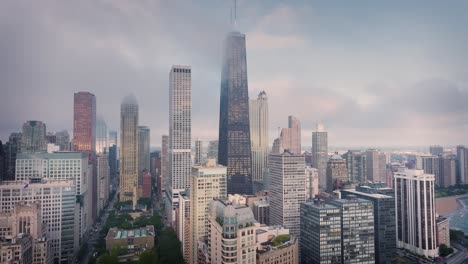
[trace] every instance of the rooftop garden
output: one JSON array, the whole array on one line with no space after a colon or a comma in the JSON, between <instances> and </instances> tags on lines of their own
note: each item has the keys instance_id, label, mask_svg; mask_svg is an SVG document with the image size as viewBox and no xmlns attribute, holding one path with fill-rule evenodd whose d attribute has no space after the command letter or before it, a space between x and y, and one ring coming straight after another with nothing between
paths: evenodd
<instances>
[{"instance_id":1,"label":"rooftop garden","mask_svg":"<svg viewBox=\"0 0 468 264\"><path fill-rule=\"evenodd\" d=\"M286 234L277 236L273 239L272 238L271 244L272 246L277 247L290 240L290 236L289 234Z\"/></svg>"}]
</instances>

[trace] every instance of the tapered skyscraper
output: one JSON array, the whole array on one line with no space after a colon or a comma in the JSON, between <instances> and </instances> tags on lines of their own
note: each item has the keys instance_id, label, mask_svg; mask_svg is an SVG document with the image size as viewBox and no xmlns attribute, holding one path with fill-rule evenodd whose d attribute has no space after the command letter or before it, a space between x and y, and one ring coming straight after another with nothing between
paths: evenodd
<instances>
[{"instance_id":1,"label":"tapered skyscraper","mask_svg":"<svg viewBox=\"0 0 468 264\"><path fill-rule=\"evenodd\" d=\"M251 148L250 135L249 112L248 85L247 74L246 49L245 35L236 31L229 33L225 41L221 81L220 106L219 139L218 162L222 165L227 166L227 184L228 194L240 193L243 194L252 194L252 171Z\"/></svg>"},{"instance_id":2,"label":"tapered skyscraper","mask_svg":"<svg viewBox=\"0 0 468 264\"><path fill-rule=\"evenodd\" d=\"M131 95L124 98L121 105L120 132L120 201L132 201L135 195L137 195L136 191L138 180L138 105L134 96Z\"/></svg>"},{"instance_id":3,"label":"tapered skyscraper","mask_svg":"<svg viewBox=\"0 0 468 264\"><path fill-rule=\"evenodd\" d=\"M252 159L252 177L254 182L263 183L263 179L264 171L268 166L268 159L269 137L268 128L269 130L269 121L268 102L266 93L263 90L258 96L257 100L250 100L249 110L250 112L250 127L251 137Z\"/></svg>"}]
</instances>

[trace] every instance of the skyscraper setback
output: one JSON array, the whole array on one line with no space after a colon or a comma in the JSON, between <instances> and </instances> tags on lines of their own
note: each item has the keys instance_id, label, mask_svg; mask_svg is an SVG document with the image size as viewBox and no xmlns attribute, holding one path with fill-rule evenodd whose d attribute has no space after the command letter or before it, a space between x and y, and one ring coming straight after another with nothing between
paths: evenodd
<instances>
[{"instance_id":1,"label":"skyscraper setback","mask_svg":"<svg viewBox=\"0 0 468 264\"><path fill-rule=\"evenodd\" d=\"M120 133L120 201L132 201L134 195L137 195L136 191L138 179L138 129L137 131L139 112L139 108L136 99L133 95L126 96L121 104Z\"/></svg>"},{"instance_id":2,"label":"skyscraper setback","mask_svg":"<svg viewBox=\"0 0 468 264\"><path fill-rule=\"evenodd\" d=\"M220 106L219 135L219 140L218 163L227 167L227 180L228 194L240 193L243 194L252 194L252 171L251 148L250 135L249 112L248 87L245 35L235 31L228 33L224 46L224 51L221 81Z\"/></svg>"}]
</instances>

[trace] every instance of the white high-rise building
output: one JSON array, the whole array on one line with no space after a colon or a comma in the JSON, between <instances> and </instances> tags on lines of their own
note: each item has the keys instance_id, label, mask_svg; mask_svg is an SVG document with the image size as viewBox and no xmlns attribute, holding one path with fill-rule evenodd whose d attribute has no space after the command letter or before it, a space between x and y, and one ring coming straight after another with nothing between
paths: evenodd
<instances>
[{"instance_id":1,"label":"white high-rise building","mask_svg":"<svg viewBox=\"0 0 468 264\"><path fill-rule=\"evenodd\" d=\"M79 237L81 238L88 228L90 223L88 221L92 208L89 204L89 196L88 187L91 182L92 172L92 168L88 163L88 155L83 152L59 152L57 153L22 153L18 154L16 162L16 176L14 180L24 182L32 182L43 179L64 180L72 180L74 184L74 190L76 191L77 201L79 205Z\"/></svg>"},{"instance_id":2,"label":"white high-rise building","mask_svg":"<svg viewBox=\"0 0 468 264\"><path fill-rule=\"evenodd\" d=\"M251 145L252 159L252 178L254 182L263 183L264 170L268 167L269 134L269 119L268 100L265 91L261 91L256 100L249 100L249 113Z\"/></svg>"},{"instance_id":3,"label":"white high-rise building","mask_svg":"<svg viewBox=\"0 0 468 264\"><path fill-rule=\"evenodd\" d=\"M9 213L13 211L17 202L22 201L27 203L31 203L37 201L41 201L41 207L42 221L46 224L47 228L51 252L47 252L53 259L53 263L72 263L75 255L79 249L79 223L78 214L76 214L78 204L76 203L77 197L75 189L75 182L72 180L55 180L50 179L46 180L37 180L33 183L25 184L25 181L4 181L0 186L0 212L5 213Z\"/></svg>"},{"instance_id":4,"label":"white high-rise building","mask_svg":"<svg viewBox=\"0 0 468 264\"><path fill-rule=\"evenodd\" d=\"M290 229L291 234L299 237L300 233L300 204L306 201L306 185L305 156L298 154L293 154L289 152L285 152L281 154L270 154L269 158L270 180L270 225L282 225L286 228Z\"/></svg>"},{"instance_id":5,"label":"white high-rise building","mask_svg":"<svg viewBox=\"0 0 468 264\"><path fill-rule=\"evenodd\" d=\"M310 167L305 167L306 173L306 200L309 199L313 199L319 192L319 186L318 181L319 183L318 174L318 169Z\"/></svg>"},{"instance_id":6,"label":"white high-rise building","mask_svg":"<svg viewBox=\"0 0 468 264\"><path fill-rule=\"evenodd\" d=\"M284 149L289 151L292 153L297 154L301 154L301 126L300 122L297 118L293 116L289 116L288 119L288 128L283 128L281 131L280 138L282 146Z\"/></svg>"},{"instance_id":7,"label":"white high-rise building","mask_svg":"<svg viewBox=\"0 0 468 264\"><path fill-rule=\"evenodd\" d=\"M313 167L318 169L319 177L319 187L322 191L326 189L326 172L328 157L328 133L326 132L322 123L317 123L317 132L312 132L312 153Z\"/></svg>"},{"instance_id":8,"label":"white high-rise building","mask_svg":"<svg viewBox=\"0 0 468 264\"><path fill-rule=\"evenodd\" d=\"M396 215L397 247L407 249L417 254L432 257L438 256L438 251L436 235L435 189L435 177L431 174L425 174L423 170L413 170L402 168L394 173Z\"/></svg>"},{"instance_id":9,"label":"white high-rise building","mask_svg":"<svg viewBox=\"0 0 468 264\"><path fill-rule=\"evenodd\" d=\"M169 188L167 197L168 199L167 203L168 213L168 219L171 223L174 221L175 211L178 204L179 193L189 187L189 180L191 172L191 110L192 106L191 95L191 66L172 66L169 76L169 167Z\"/></svg>"},{"instance_id":10,"label":"white high-rise building","mask_svg":"<svg viewBox=\"0 0 468 264\"><path fill-rule=\"evenodd\" d=\"M214 160L209 160L206 166L196 166L192 168L192 174L190 180L190 225L191 229L190 240L191 252L190 259L194 260L198 259L197 253L198 251L198 241L201 240L209 234L208 210L210 202L214 199L221 198L226 198L227 194L227 167L218 165L218 167Z\"/></svg>"}]
</instances>

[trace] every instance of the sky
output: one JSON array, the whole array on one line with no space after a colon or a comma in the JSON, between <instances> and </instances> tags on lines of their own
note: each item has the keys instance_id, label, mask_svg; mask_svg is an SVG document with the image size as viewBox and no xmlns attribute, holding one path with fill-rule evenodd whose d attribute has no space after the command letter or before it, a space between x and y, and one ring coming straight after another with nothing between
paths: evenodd
<instances>
[{"instance_id":1,"label":"sky","mask_svg":"<svg viewBox=\"0 0 468 264\"><path fill-rule=\"evenodd\" d=\"M268 94L270 113L270 140L278 136L278 127L286 127L288 115L296 116L302 123L302 146L311 146L311 134L317 122L322 120L329 134L329 146L366 147L419 146L433 144L451 145L468 143L468 15L468 1L459 0L443 1L346 1L259 1L238 0L236 29L246 34L249 87L250 98L254 100L262 89ZM119 130L120 104L125 95L134 94L140 106L140 124L151 127L151 146L160 146L162 134L168 134L168 86L169 71L172 65L190 65L192 69L192 137L206 141L217 139L222 46L226 33L233 29L229 16L233 5L230 0L125 0L35 1L5 0L0 2L0 140L6 140L11 132L20 131L25 120L39 120L46 123L48 131L73 130L73 92L88 91L96 94L98 115L106 121L109 128Z\"/></svg>"}]
</instances>

